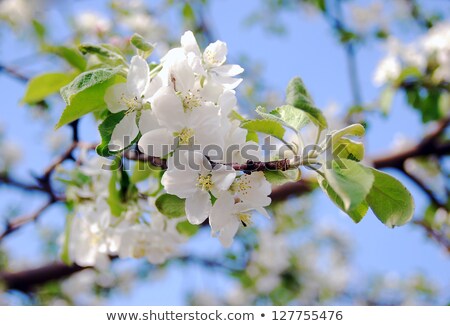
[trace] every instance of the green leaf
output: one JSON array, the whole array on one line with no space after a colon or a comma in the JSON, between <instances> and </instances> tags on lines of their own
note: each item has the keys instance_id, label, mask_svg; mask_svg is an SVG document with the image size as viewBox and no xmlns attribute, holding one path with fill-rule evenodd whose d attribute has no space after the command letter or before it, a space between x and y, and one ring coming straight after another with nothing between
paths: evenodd
<instances>
[{"instance_id":1,"label":"green leaf","mask_svg":"<svg viewBox=\"0 0 450 326\"><path fill-rule=\"evenodd\" d=\"M89 71L82 73L75 78L70 84L61 89L61 95L66 103L67 105L71 105L71 98L85 90L98 84L101 84L109 80L113 77L117 75L121 67L115 68L101 68Z\"/></svg>"},{"instance_id":2,"label":"green leaf","mask_svg":"<svg viewBox=\"0 0 450 326\"><path fill-rule=\"evenodd\" d=\"M184 19L187 23L194 23L196 19L195 17L195 13L192 7L189 3L190 2L186 2L183 7L182 12Z\"/></svg>"},{"instance_id":3,"label":"green leaf","mask_svg":"<svg viewBox=\"0 0 450 326\"><path fill-rule=\"evenodd\" d=\"M399 226L408 222L413 216L415 206L413 198L411 194L402 183L393 177L385 173L372 168L370 168L375 178L372 188L367 197L367 202L374 213L380 221L389 227Z\"/></svg>"},{"instance_id":4,"label":"green leaf","mask_svg":"<svg viewBox=\"0 0 450 326\"><path fill-rule=\"evenodd\" d=\"M71 265L72 263L69 252L69 246L70 240L71 230L73 219L74 218L73 214L67 214L66 219L64 234L64 241L62 246L62 250L60 256L61 260L67 265Z\"/></svg>"},{"instance_id":5,"label":"green leaf","mask_svg":"<svg viewBox=\"0 0 450 326\"><path fill-rule=\"evenodd\" d=\"M348 159L356 161L361 161L364 157L364 145L362 142L358 142L348 138L346 138L347 136L362 137L365 132L365 128L360 124L354 124L340 130L334 132L331 136L333 157L338 158Z\"/></svg>"},{"instance_id":6,"label":"green leaf","mask_svg":"<svg viewBox=\"0 0 450 326\"><path fill-rule=\"evenodd\" d=\"M299 169L291 169L293 170L283 171L264 171L264 175L268 182L275 185L279 185L283 184L287 182L293 182L297 181L301 179L301 170Z\"/></svg>"},{"instance_id":7,"label":"green leaf","mask_svg":"<svg viewBox=\"0 0 450 326\"><path fill-rule=\"evenodd\" d=\"M285 105L280 107L279 107L274 111L286 125L297 131L307 125L310 121L308 114L290 105Z\"/></svg>"},{"instance_id":8,"label":"green leaf","mask_svg":"<svg viewBox=\"0 0 450 326\"><path fill-rule=\"evenodd\" d=\"M399 86L406 80L412 78L421 78L422 76L422 72L417 67L413 66L408 66L403 69L400 74L394 82L394 85Z\"/></svg>"},{"instance_id":9,"label":"green leaf","mask_svg":"<svg viewBox=\"0 0 450 326\"><path fill-rule=\"evenodd\" d=\"M43 42L45 38L46 34L46 28L42 23L35 19L33 19L32 23L34 31L39 42Z\"/></svg>"},{"instance_id":10,"label":"green leaf","mask_svg":"<svg viewBox=\"0 0 450 326\"><path fill-rule=\"evenodd\" d=\"M328 184L333 190L342 200L345 211L350 211L356 209L367 196L370 191L374 181L374 177L371 170L354 161L345 159L341 159L339 165L337 161L331 161L331 168L325 168L323 173Z\"/></svg>"},{"instance_id":11,"label":"green leaf","mask_svg":"<svg viewBox=\"0 0 450 326\"><path fill-rule=\"evenodd\" d=\"M131 176L131 181L136 184L137 183L146 180L156 171L160 171L162 169L152 166L149 162L141 161L137 161L134 167L133 172Z\"/></svg>"},{"instance_id":12,"label":"green leaf","mask_svg":"<svg viewBox=\"0 0 450 326\"><path fill-rule=\"evenodd\" d=\"M115 126L123 119L125 115L125 111L121 111L110 115L99 125L99 130L102 142L96 147L97 154L104 157L108 157L113 155L117 152L110 151L108 146L112 136Z\"/></svg>"},{"instance_id":13,"label":"green leaf","mask_svg":"<svg viewBox=\"0 0 450 326\"><path fill-rule=\"evenodd\" d=\"M118 171L112 171L111 177L108 188L109 192L109 195L107 199L107 203L109 204L111 211L111 212L114 216L119 217L126 209L126 208L122 202L121 188L117 189L117 184L119 180Z\"/></svg>"},{"instance_id":14,"label":"green leaf","mask_svg":"<svg viewBox=\"0 0 450 326\"><path fill-rule=\"evenodd\" d=\"M311 96L307 90L302 79L299 77L294 77L289 83L286 90L286 103L293 106L300 102L304 102L310 105L314 105L314 103Z\"/></svg>"},{"instance_id":15,"label":"green leaf","mask_svg":"<svg viewBox=\"0 0 450 326\"><path fill-rule=\"evenodd\" d=\"M139 53L144 59L151 55L154 49L154 45L146 41L145 40L142 36L136 33L131 37L130 41L133 46L137 49Z\"/></svg>"},{"instance_id":16,"label":"green leaf","mask_svg":"<svg viewBox=\"0 0 450 326\"><path fill-rule=\"evenodd\" d=\"M232 110L228 116L231 120L236 121L242 121L240 122L247 120L235 110Z\"/></svg>"},{"instance_id":17,"label":"green leaf","mask_svg":"<svg viewBox=\"0 0 450 326\"><path fill-rule=\"evenodd\" d=\"M248 130L247 133L246 137L246 141L252 141L256 143L259 143L259 138L257 133L253 131Z\"/></svg>"},{"instance_id":18,"label":"green leaf","mask_svg":"<svg viewBox=\"0 0 450 326\"><path fill-rule=\"evenodd\" d=\"M396 89L392 87L388 86L382 91L382 92L380 96L379 103L381 110L384 115L387 115L390 111L392 104L396 91Z\"/></svg>"},{"instance_id":19,"label":"green leaf","mask_svg":"<svg viewBox=\"0 0 450 326\"><path fill-rule=\"evenodd\" d=\"M159 212L168 217L171 218L181 217L186 215L185 210L185 199L182 199L174 195L168 194L164 194L156 198L155 205Z\"/></svg>"},{"instance_id":20,"label":"green leaf","mask_svg":"<svg viewBox=\"0 0 450 326\"><path fill-rule=\"evenodd\" d=\"M119 69L100 68L99 69L83 73L76 78L68 85L61 89L61 94L67 105L55 129L78 119L84 115L99 109L105 108L104 96L106 89L114 84L124 81L124 78L117 74Z\"/></svg>"},{"instance_id":21,"label":"green leaf","mask_svg":"<svg viewBox=\"0 0 450 326\"><path fill-rule=\"evenodd\" d=\"M262 118L279 122L296 131L300 130L302 128L307 125L310 121L307 115L302 111L290 105L284 105L274 110L269 113L267 113L263 107L257 107L256 111Z\"/></svg>"},{"instance_id":22,"label":"green leaf","mask_svg":"<svg viewBox=\"0 0 450 326\"><path fill-rule=\"evenodd\" d=\"M63 59L72 66L80 71L85 71L87 63L86 60L80 52L76 49L64 46L44 46L43 51L57 55Z\"/></svg>"},{"instance_id":23,"label":"green leaf","mask_svg":"<svg viewBox=\"0 0 450 326\"><path fill-rule=\"evenodd\" d=\"M269 135L273 136L279 139L283 139L285 131L281 123L276 121L270 120L247 120L241 124L241 128L247 129L247 130L255 132L260 132Z\"/></svg>"},{"instance_id":24,"label":"green leaf","mask_svg":"<svg viewBox=\"0 0 450 326\"><path fill-rule=\"evenodd\" d=\"M50 95L58 92L61 88L69 83L75 78L76 74L72 73L67 73L56 72L52 73L47 73L39 75L31 79L29 82L22 102L29 104L33 104L39 102L43 100Z\"/></svg>"},{"instance_id":25,"label":"green leaf","mask_svg":"<svg viewBox=\"0 0 450 326\"><path fill-rule=\"evenodd\" d=\"M188 221L182 221L176 225L176 228L178 232L186 236L190 237L194 235L198 232L200 228L199 225L194 225L192 224Z\"/></svg>"},{"instance_id":26,"label":"green leaf","mask_svg":"<svg viewBox=\"0 0 450 326\"><path fill-rule=\"evenodd\" d=\"M336 192L331 188L326 180L322 176L318 175L319 184L324 193L335 203L335 205L352 218L355 223L359 223L366 214L369 207L366 201L364 200L358 205L354 208L350 210L345 210L344 204L342 200Z\"/></svg>"},{"instance_id":27,"label":"green leaf","mask_svg":"<svg viewBox=\"0 0 450 326\"><path fill-rule=\"evenodd\" d=\"M353 136L360 137L364 136L365 132L365 127L360 124L353 124L337 131L333 132L333 139L337 139L346 136Z\"/></svg>"},{"instance_id":28,"label":"green leaf","mask_svg":"<svg viewBox=\"0 0 450 326\"><path fill-rule=\"evenodd\" d=\"M365 152L364 145L362 142L353 141L353 140L345 138L341 138L333 142L333 153L335 160L336 158L352 160L357 162L361 161L364 157Z\"/></svg>"},{"instance_id":29,"label":"green leaf","mask_svg":"<svg viewBox=\"0 0 450 326\"><path fill-rule=\"evenodd\" d=\"M321 129L326 129L328 126L326 119L322 113L319 109L306 103L299 102L297 105L293 105L298 109L303 111L308 117L312 123L313 123Z\"/></svg>"},{"instance_id":30,"label":"green leaf","mask_svg":"<svg viewBox=\"0 0 450 326\"><path fill-rule=\"evenodd\" d=\"M80 44L79 47L80 52L85 55L87 54L96 55L100 61L106 63L110 65L115 66L122 64L126 64L126 61L124 57L120 52L120 50L116 49L110 45L104 44L100 45L86 44Z\"/></svg>"},{"instance_id":31,"label":"green leaf","mask_svg":"<svg viewBox=\"0 0 450 326\"><path fill-rule=\"evenodd\" d=\"M304 112L313 123L322 129L327 129L327 122L324 116L320 110L314 106L314 103L301 78L295 76L289 83L286 92L286 103Z\"/></svg>"}]
</instances>

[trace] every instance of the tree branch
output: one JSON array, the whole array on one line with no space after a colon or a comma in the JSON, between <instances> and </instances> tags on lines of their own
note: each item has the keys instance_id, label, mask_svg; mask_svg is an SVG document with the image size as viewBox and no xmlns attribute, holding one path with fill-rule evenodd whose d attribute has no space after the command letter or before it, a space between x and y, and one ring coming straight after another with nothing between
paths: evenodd
<instances>
[{"instance_id":1,"label":"tree branch","mask_svg":"<svg viewBox=\"0 0 450 326\"><path fill-rule=\"evenodd\" d=\"M428 236L444 247L449 254L450 254L450 240L446 235L441 233L434 229L429 224L422 220L417 220L412 222L415 224L423 228L426 232Z\"/></svg>"},{"instance_id":2,"label":"tree branch","mask_svg":"<svg viewBox=\"0 0 450 326\"><path fill-rule=\"evenodd\" d=\"M378 169L386 168L390 167L402 170L405 161L410 158L430 155L443 156L450 154L450 142L446 141L442 143L440 142L439 137L445 130L448 126L450 121L450 117L447 117L440 122L435 130L427 135L417 144L407 149L394 154L384 155L381 156L372 160L373 166Z\"/></svg>"},{"instance_id":3,"label":"tree branch","mask_svg":"<svg viewBox=\"0 0 450 326\"><path fill-rule=\"evenodd\" d=\"M70 266L68 266L61 262L56 262L40 267L18 272L0 272L0 282L4 285L6 289L14 289L26 292L32 291L35 287L46 283L50 281L55 281L69 276L77 272L90 267L83 267L75 264Z\"/></svg>"},{"instance_id":4,"label":"tree branch","mask_svg":"<svg viewBox=\"0 0 450 326\"><path fill-rule=\"evenodd\" d=\"M3 232L4 233L0 233L0 242L8 235L16 231L26 224L37 220L44 211L49 207L57 201L55 200L51 200L36 210L35 212L18 217L13 220L8 222L6 228Z\"/></svg>"}]
</instances>

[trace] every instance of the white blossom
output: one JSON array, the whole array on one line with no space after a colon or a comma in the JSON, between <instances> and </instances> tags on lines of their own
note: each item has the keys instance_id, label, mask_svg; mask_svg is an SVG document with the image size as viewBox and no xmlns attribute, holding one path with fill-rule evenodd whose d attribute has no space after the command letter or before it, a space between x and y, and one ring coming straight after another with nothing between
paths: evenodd
<instances>
[{"instance_id":1,"label":"white blossom","mask_svg":"<svg viewBox=\"0 0 450 326\"><path fill-rule=\"evenodd\" d=\"M190 152L182 151L179 156L179 162L173 157L168 160L168 168L163 176L161 181L167 193L175 195L181 198L186 198L186 214L190 223L195 224L201 224L209 216L212 206L210 193L217 197L221 196L221 191L227 191L235 178L236 172L229 168L218 164L212 167L208 160L200 152Z\"/></svg>"},{"instance_id":2,"label":"white blossom","mask_svg":"<svg viewBox=\"0 0 450 326\"><path fill-rule=\"evenodd\" d=\"M126 83L118 83L108 88L105 94L105 101L110 111L114 114L125 110L125 115L121 121L115 126L109 145L111 149L116 151L127 147L137 136L140 130L144 132L151 130L157 126L157 122L147 104L151 102L152 97L161 84L160 78L155 78L150 81L149 68L147 62L139 56L134 56L131 61ZM140 114L139 126L137 121Z\"/></svg>"}]
</instances>

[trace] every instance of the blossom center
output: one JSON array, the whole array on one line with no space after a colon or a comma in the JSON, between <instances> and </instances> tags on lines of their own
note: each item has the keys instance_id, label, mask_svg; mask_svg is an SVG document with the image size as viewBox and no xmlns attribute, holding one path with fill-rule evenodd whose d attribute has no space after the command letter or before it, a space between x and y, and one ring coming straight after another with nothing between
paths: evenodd
<instances>
[{"instance_id":1,"label":"blossom center","mask_svg":"<svg viewBox=\"0 0 450 326\"><path fill-rule=\"evenodd\" d=\"M247 227L250 223L251 225L251 215L247 213L238 213L237 216L243 225L245 227Z\"/></svg>"},{"instance_id":2,"label":"blossom center","mask_svg":"<svg viewBox=\"0 0 450 326\"><path fill-rule=\"evenodd\" d=\"M182 100L183 106L183 108L185 112L189 112L196 108L200 107L201 103L201 98L198 96L190 92L184 96Z\"/></svg>"},{"instance_id":3,"label":"blossom center","mask_svg":"<svg viewBox=\"0 0 450 326\"><path fill-rule=\"evenodd\" d=\"M231 190L240 193L247 196L248 192L252 187L250 184L250 180L249 180L246 178L239 178L238 180L234 181L231 187Z\"/></svg>"},{"instance_id":4,"label":"blossom center","mask_svg":"<svg viewBox=\"0 0 450 326\"><path fill-rule=\"evenodd\" d=\"M209 174L205 176L203 175L201 175L198 177L196 186L203 190L204 191L210 191L213 185L213 183L211 179L211 175Z\"/></svg>"},{"instance_id":5,"label":"blossom center","mask_svg":"<svg viewBox=\"0 0 450 326\"><path fill-rule=\"evenodd\" d=\"M175 132L175 136L179 138L179 144L184 145L188 145L190 140L194 135L195 133L193 129L189 128L183 128L180 132L176 133Z\"/></svg>"},{"instance_id":6,"label":"blossom center","mask_svg":"<svg viewBox=\"0 0 450 326\"><path fill-rule=\"evenodd\" d=\"M132 98L126 97L124 93L121 97L122 102L127 106L128 110L127 109L127 114L141 109L143 108L143 104L141 99L140 99L136 96Z\"/></svg>"},{"instance_id":7,"label":"blossom center","mask_svg":"<svg viewBox=\"0 0 450 326\"><path fill-rule=\"evenodd\" d=\"M145 256L146 254L146 245L144 241L138 241L136 245L133 248L132 254L133 258L141 258Z\"/></svg>"},{"instance_id":8,"label":"blossom center","mask_svg":"<svg viewBox=\"0 0 450 326\"><path fill-rule=\"evenodd\" d=\"M204 56L207 62L213 65L219 65L221 62L218 60L217 59L214 52L209 50L205 50L204 52Z\"/></svg>"}]
</instances>

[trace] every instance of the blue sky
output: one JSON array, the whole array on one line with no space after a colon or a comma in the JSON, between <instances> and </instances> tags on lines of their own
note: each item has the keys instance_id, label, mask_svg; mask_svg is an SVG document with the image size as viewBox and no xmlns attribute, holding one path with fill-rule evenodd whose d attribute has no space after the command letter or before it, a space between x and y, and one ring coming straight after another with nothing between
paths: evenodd
<instances>
[{"instance_id":1,"label":"blue sky","mask_svg":"<svg viewBox=\"0 0 450 326\"><path fill-rule=\"evenodd\" d=\"M245 19L258 5L258 0L235 1L212 1L208 17L216 37L227 42L231 58L238 58L242 53L264 66L263 77L268 86L282 94L289 80L297 75L303 78L319 107L325 107L335 102L343 109L352 103L344 51L335 40L327 24L319 17L310 17L297 13L286 13L282 15L289 33L281 37L269 35L260 27L250 28L243 23ZM358 226L337 210L325 196L318 192L314 198L314 218L327 225L332 225L346 233L355 246L354 269L362 280L376 272L396 274L401 278L421 272L442 286L448 297L450 290L450 259L441 248L426 238L424 232L411 225L393 229L386 228L370 212ZM41 139L43 130L50 130L52 124L35 126L27 108L17 105L24 91L24 85L1 74L0 83L2 98L0 121L7 131L8 138L16 140L26 152L26 159L21 164L22 178L28 178L30 171L38 171L48 164L49 156ZM145 305L160 304L183 304L183 294L194 286L217 291L227 287L228 282L213 271L205 272L202 268L190 267L186 270L174 267L170 269L168 276L152 283L140 283L129 295L114 295L108 303ZM419 139L424 132L418 114L405 106L402 97L396 96L392 113L388 118L375 115L371 118L371 127L366 138L368 157L385 153L396 134L401 133L412 139ZM358 52L359 76L365 102L374 99L380 90L372 86L372 72L383 53L383 48L376 44L370 44ZM16 259L22 258L38 261L40 249L30 225L5 241L5 245L14 251ZM0 62L7 64L28 53L22 44L6 33L1 33ZM13 206L26 206L25 212L39 206L42 198L35 196L25 202L20 192L8 192L0 188L0 212ZM389 171L403 181L412 192L416 200L418 213L422 212L426 201L422 193L409 181L395 171ZM105 11L102 2L78 1L71 5L69 10L80 11L91 8L96 11ZM41 223L62 224L63 209L56 207L46 212ZM26 61L19 69L27 74L46 69L57 70L49 61L43 66L31 67ZM82 128L89 139L96 139L91 122L83 122ZM202 238L208 248L218 249L216 241L206 234ZM440 1L430 1L430 6L442 5ZM57 15L53 12L55 26L59 26ZM409 33L402 31L400 35L407 37ZM65 36L62 30L60 37Z\"/></svg>"}]
</instances>

